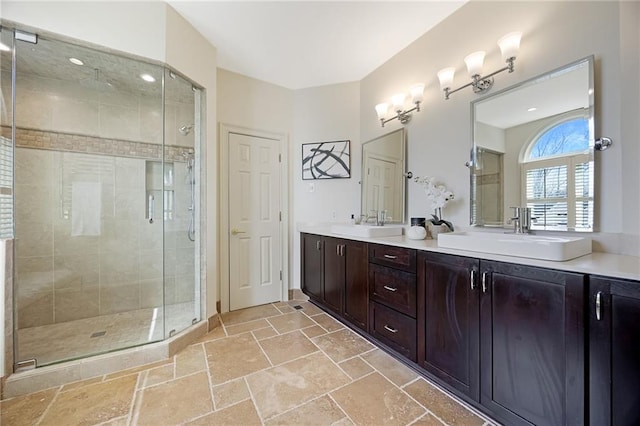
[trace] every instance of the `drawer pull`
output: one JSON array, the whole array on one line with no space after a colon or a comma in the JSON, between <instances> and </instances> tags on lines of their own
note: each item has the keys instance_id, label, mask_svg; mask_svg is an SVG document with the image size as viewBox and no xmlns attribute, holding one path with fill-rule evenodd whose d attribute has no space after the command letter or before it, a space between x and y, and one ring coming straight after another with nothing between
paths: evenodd
<instances>
[{"instance_id":1,"label":"drawer pull","mask_svg":"<svg viewBox=\"0 0 640 426\"><path fill-rule=\"evenodd\" d=\"M601 319L601 304L602 292L598 291L596 294L595 301L595 310L596 320L600 321Z\"/></svg>"},{"instance_id":2,"label":"drawer pull","mask_svg":"<svg viewBox=\"0 0 640 426\"><path fill-rule=\"evenodd\" d=\"M396 333L399 331L396 329L392 328L387 325L385 325L384 328L388 331L392 333Z\"/></svg>"},{"instance_id":3,"label":"drawer pull","mask_svg":"<svg viewBox=\"0 0 640 426\"><path fill-rule=\"evenodd\" d=\"M388 285L383 286L383 288L387 290L392 292L396 292L397 290L397 288L387 286Z\"/></svg>"},{"instance_id":4,"label":"drawer pull","mask_svg":"<svg viewBox=\"0 0 640 426\"><path fill-rule=\"evenodd\" d=\"M388 259L392 259L393 260L397 259L397 256L392 255L384 254L384 258Z\"/></svg>"}]
</instances>

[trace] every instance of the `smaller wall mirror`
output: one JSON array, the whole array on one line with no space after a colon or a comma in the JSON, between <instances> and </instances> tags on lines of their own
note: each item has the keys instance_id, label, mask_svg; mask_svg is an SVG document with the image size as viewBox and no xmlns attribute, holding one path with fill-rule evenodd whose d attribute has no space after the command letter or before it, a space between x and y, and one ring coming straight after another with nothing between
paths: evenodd
<instances>
[{"instance_id":1,"label":"smaller wall mirror","mask_svg":"<svg viewBox=\"0 0 640 426\"><path fill-rule=\"evenodd\" d=\"M373 211L386 211L386 221L392 223L403 223L405 212L405 147L405 134L404 129L400 129L379 137L363 144L362 149L361 210L362 215L371 216Z\"/></svg>"},{"instance_id":2,"label":"smaller wall mirror","mask_svg":"<svg viewBox=\"0 0 640 426\"><path fill-rule=\"evenodd\" d=\"M578 231L593 231L594 189L593 57L589 57L522 83L472 103L473 146L470 160L471 180L471 226L507 226L512 206L530 206L533 219L531 230Z\"/></svg>"}]
</instances>

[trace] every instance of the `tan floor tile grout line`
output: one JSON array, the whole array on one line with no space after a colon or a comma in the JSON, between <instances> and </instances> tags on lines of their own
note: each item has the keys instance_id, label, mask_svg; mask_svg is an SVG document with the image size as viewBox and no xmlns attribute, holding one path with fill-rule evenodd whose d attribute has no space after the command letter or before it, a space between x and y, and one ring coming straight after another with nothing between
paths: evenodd
<instances>
[{"instance_id":1,"label":"tan floor tile grout line","mask_svg":"<svg viewBox=\"0 0 640 426\"><path fill-rule=\"evenodd\" d=\"M135 403L138 396L138 392L142 392L144 388L144 384L148 375L148 370L139 373L131 400L129 411L127 415L127 424L132 424L133 418L133 412L135 408ZM142 388L138 388L140 384L142 385ZM142 381L143 383L140 383Z\"/></svg>"},{"instance_id":2,"label":"tan floor tile grout line","mask_svg":"<svg viewBox=\"0 0 640 426\"><path fill-rule=\"evenodd\" d=\"M39 425L42 421L51 408L58 398L58 396L62 393L59 391L63 388L61 386L56 387L58 388L54 396L49 404L42 414L35 423L35 425Z\"/></svg>"},{"instance_id":3,"label":"tan floor tile grout line","mask_svg":"<svg viewBox=\"0 0 640 426\"><path fill-rule=\"evenodd\" d=\"M243 379L253 405L255 410L262 425L266 424L265 423L262 414L253 394L253 393L247 379L248 376L244 376Z\"/></svg>"},{"instance_id":4,"label":"tan floor tile grout line","mask_svg":"<svg viewBox=\"0 0 640 426\"><path fill-rule=\"evenodd\" d=\"M274 365L272 361L267 354L264 349L260 344L259 340L255 338L255 336L251 333L250 333L256 343L265 357L269 363L272 368ZM260 370L262 371L266 369L267 368Z\"/></svg>"},{"instance_id":5,"label":"tan floor tile grout line","mask_svg":"<svg viewBox=\"0 0 640 426\"><path fill-rule=\"evenodd\" d=\"M355 425L356 423L346 412L343 408L333 397L330 393L327 393L327 395L336 405L344 414L346 418L350 421Z\"/></svg>"},{"instance_id":6,"label":"tan floor tile grout line","mask_svg":"<svg viewBox=\"0 0 640 426\"><path fill-rule=\"evenodd\" d=\"M213 384L211 376L211 372L209 368L209 364L208 359L206 354L206 350L203 348L205 355L205 363L206 365L205 370L207 377L207 378L209 385L209 391L212 402L213 410L214 412L217 411L216 402L214 394L214 384Z\"/></svg>"},{"instance_id":7,"label":"tan floor tile grout line","mask_svg":"<svg viewBox=\"0 0 640 426\"><path fill-rule=\"evenodd\" d=\"M133 402L133 406L131 409L131 414L130 425L137 425L140 413L140 409L144 398L145 389L135 393L135 397Z\"/></svg>"}]
</instances>

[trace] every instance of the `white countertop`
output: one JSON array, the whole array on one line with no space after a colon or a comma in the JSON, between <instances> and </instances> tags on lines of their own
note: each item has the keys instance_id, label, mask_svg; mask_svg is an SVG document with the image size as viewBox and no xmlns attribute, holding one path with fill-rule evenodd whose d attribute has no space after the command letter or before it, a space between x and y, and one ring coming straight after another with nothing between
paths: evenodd
<instances>
[{"instance_id":1,"label":"white countertop","mask_svg":"<svg viewBox=\"0 0 640 426\"><path fill-rule=\"evenodd\" d=\"M438 247L436 240L409 240L406 235L390 237L366 238L340 235L330 232L330 226L322 225L317 226L311 225L299 225L297 229L300 232L333 237L414 249L469 257L545 268L594 275L635 280L640 280L640 257L597 252L567 261L558 262L521 257L498 255L480 252L450 249Z\"/></svg>"}]
</instances>

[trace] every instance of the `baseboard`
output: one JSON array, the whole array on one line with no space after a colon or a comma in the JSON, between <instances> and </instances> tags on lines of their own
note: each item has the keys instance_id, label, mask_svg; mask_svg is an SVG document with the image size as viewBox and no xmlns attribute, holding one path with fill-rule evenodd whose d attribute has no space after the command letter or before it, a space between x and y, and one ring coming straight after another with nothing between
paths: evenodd
<instances>
[{"instance_id":1,"label":"baseboard","mask_svg":"<svg viewBox=\"0 0 640 426\"><path fill-rule=\"evenodd\" d=\"M208 332L210 332L219 327L221 323L220 321L220 317L218 313L215 314L208 318Z\"/></svg>"}]
</instances>

